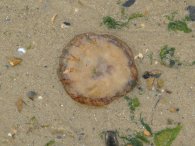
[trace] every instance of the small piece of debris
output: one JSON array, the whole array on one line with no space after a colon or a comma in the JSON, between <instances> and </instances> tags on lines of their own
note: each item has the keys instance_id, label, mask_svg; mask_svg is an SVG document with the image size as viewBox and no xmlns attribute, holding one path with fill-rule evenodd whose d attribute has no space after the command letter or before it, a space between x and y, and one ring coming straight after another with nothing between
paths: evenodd
<instances>
[{"instance_id":1,"label":"small piece of debris","mask_svg":"<svg viewBox=\"0 0 195 146\"><path fill-rule=\"evenodd\" d=\"M55 20L56 20L57 14L56 14L52 16L51 21L53 25Z\"/></svg>"},{"instance_id":2,"label":"small piece of debris","mask_svg":"<svg viewBox=\"0 0 195 146\"><path fill-rule=\"evenodd\" d=\"M179 112L179 108L172 107L168 109L170 110L169 111L172 113L174 113Z\"/></svg>"},{"instance_id":3,"label":"small piece of debris","mask_svg":"<svg viewBox=\"0 0 195 146\"><path fill-rule=\"evenodd\" d=\"M24 55L25 54L27 49L25 48L18 48L17 51L20 56Z\"/></svg>"},{"instance_id":4,"label":"small piece of debris","mask_svg":"<svg viewBox=\"0 0 195 146\"><path fill-rule=\"evenodd\" d=\"M165 89L165 92L169 94L170 94L172 93L173 92L167 89Z\"/></svg>"},{"instance_id":5,"label":"small piece of debris","mask_svg":"<svg viewBox=\"0 0 195 146\"><path fill-rule=\"evenodd\" d=\"M29 123L26 123L29 125L28 129L26 133L30 133L35 130L40 128L41 127L36 117L34 116L30 118Z\"/></svg>"},{"instance_id":6,"label":"small piece of debris","mask_svg":"<svg viewBox=\"0 0 195 146\"><path fill-rule=\"evenodd\" d=\"M9 64L14 67L15 66L21 63L22 61L22 59L20 58L14 57L9 60Z\"/></svg>"},{"instance_id":7,"label":"small piece of debris","mask_svg":"<svg viewBox=\"0 0 195 146\"><path fill-rule=\"evenodd\" d=\"M24 102L22 98L18 98L17 103L16 101L16 105L19 113L20 112L22 111Z\"/></svg>"},{"instance_id":8,"label":"small piece of debris","mask_svg":"<svg viewBox=\"0 0 195 146\"><path fill-rule=\"evenodd\" d=\"M38 94L34 91L28 91L27 93L27 97L32 100L34 100L37 95Z\"/></svg>"}]
</instances>

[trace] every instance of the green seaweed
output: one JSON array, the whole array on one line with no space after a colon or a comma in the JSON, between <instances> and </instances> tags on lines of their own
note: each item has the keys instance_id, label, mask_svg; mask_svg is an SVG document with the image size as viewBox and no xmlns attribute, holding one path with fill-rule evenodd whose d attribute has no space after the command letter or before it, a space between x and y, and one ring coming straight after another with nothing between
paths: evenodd
<instances>
[{"instance_id":1,"label":"green seaweed","mask_svg":"<svg viewBox=\"0 0 195 146\"><path fill-rule=\"evenodd\" d=\"M174 47L170 47L167 45L166 45L162 47L159 54L161 61L162 65L163 63L164 65L169 67L178 66L182 64L177 58L175 58L174 54L176 49Z\"/></svg>"},{"instance_id":2,"label":"green seaweed","mask_svg":"<svg viewBox=\"0 0 195 146\"><path fill-rule=\"evenodd\" d=\"M147 56L149 59L150 65L154 64L153 63L153 52L149 52L147 55Z\"/></svg>"},{"instance_id":3,"label":"green seaweed","mask_svg":"<svg viewBox=\"0 0 195 146\"><path fill-rule=\"evenodd\" d=\"M51 140L44 145L46 146L51 146L56 142L53 140Z\"/></svg>"},{"instance_id":4,"label":"green seaweed","mask_svg":"<svg viewBox=\"0 0 195 146\"><path fill-rule=\"evenodd\" d=\"M130 20L142 17L143 17L145 16L141 13L133 13L128 19L129 22Z\"/></svg>"},{"instance_id":5,"label":"green seaweed","mask_svg":"<svg viewBox=\"0 0 195 146\"><path fill-rule=\"evenodd\" d=\"M150 142L144 134L140 132L136 133L135 137L142 141L142 142L146 143L150 143Z\"/></svg>"},{"instance_id":6,"label":"green seaweed","mask_svg":"<svg viewBox=\"0 0 195 146\"><path fill-rule=\"evenodd\" d=\"M175 14L176 16L177 12L172 12L174 13L170 13L172 14L168 16L168 14L166 17L169 21L168 26L168 30L171 31L183 31L184 33L188 33L192 32L192 29L188 27L187 23L186 22L186 21L190 21L191 20L189 16L185 16L183 19L179 20L175 20Z\"/></svg>"},{"instance_id":7,"label":"green seaweed","mask_svg":"<svg viewBox=\"0 0 195 146\"><path fill-rule=\"evenodd\" d=\"M125 144L125 146L128 146L130 144L133 146L143 146L143 145L142 141L137 138L137 137L129 135L130 136L125 136L119 137L124 140Z\"/></svg>"},{"instance_id":8,"label":"green seaweed","mask_svg":"<svg viewBox=\"0 0 195 146\"><path fill-rule=\"evenodd\" d=\"M172 21L168 23L168 30L177 31L183 31L184 33L188 33L193 32L191 31L193 30L188 27L186 22L182 20L175 20L177 21Z\"/></svg>"},{"instance_id":9,"label":"green seaweed","mask_svg":"<svg viewBox=\"0 0 195 146\"><path fill-rule=\"evenodd\" d=\"M173 12L169 15L164 16L170 21L174 21L175 17L177 13L176 10L175 12Z\"/></svg>"},{"instance_id":10,"label":"green seaweed","mask_svg":"<svg viewBox=\"0 0 195 146\"><path fill-rule=\"evenodd\" d=\"M154 134L154 142L156 146L171 146L172 143L176 138L182 128L182 126L178 125L177 127L170 129L172 128L168 128L160 131Z\"/></svg>"},{"instance_id":11,"label":"green seaweed","mask_svg":"<svg viewBox=\"0 0 195 146\"><path fill-rule=\"evenodd\" d=\"M165 46L161 48L160 52L159 56L160 55L161 60L162 60L168 57L169 56L173 57L171 56L173 56L175 52L175 48L173 47L168 47L168 45L165 45Z\"/></svg>"},{"instance_id":12,"label":"green seaweed","mask_svg":"<svg viewBox=\"0 0 195 146\"><path fill-rule=\"evenodd\" d=\"M120 22L122 21L117 21L117 20L110 16L105 16L107 17L103 17L103 24L107 26L107 28L112 29L119 29L123 26L124 26L125 23Z\"/></svg>"},{"instance_id":13,"label":"green seaweed","mask_svg":"<svg viewBox=\"0 0 195 146\"><path fill-rule=\"evenodd\" d=\"M149 124L145 123L143 118L142 118L140 114L140 121L143 127L149 132L150 132L151 136L153 133L151 127L150 128Z\"/></svg>"},{"instance_id":14,"label":"green seaweed","mask_svg":"<svg viewBox=\"0 0 195 146\"><path fill-rule=\"evenodd\" d=\"M129 108L131 111L135 111L136 108L140 106L140 103L138 98L137 97L133 98L129 98L128 96L123 97L127 100Z\"/></svg>"},{"instance_id":15,"label":"green seaweed","mask_svg":"<svg viewBox=\"0 0 195 146\"><path fill-rule=\"evenodd\" d=\"M143 143L137 138L133 137L129 139L127 144L126 145L128 146L130 144L133 146L143 146Z\"/></svg>"},{"instance_id":16,"label":"green seaweed","mask_svg":"<svg viewBox=\"0 0 195 146\"><path fill-rule=\"evenodd\" d=\"M102 24L104 24L107 28L112 29L120 29L127 26L132 19L137 19L135 18L143 17L144 15L140 13L134 13L130 16L129 16L127 20L123 21L116 20L116 19L110 16L107 16L103 17L103 21ZM124 11L120 12L122 13L123 16Z\"/></svg>"},{"instance_id":17,"label":"green seaweed","mask_svg":"<svg viewBox=\"0 0 195 146\"><path fill-rule=\"evenodd\" d=\"M193 60L192 65L195 65L195 61L194 62Z\"/></svg>"}]
</instances>

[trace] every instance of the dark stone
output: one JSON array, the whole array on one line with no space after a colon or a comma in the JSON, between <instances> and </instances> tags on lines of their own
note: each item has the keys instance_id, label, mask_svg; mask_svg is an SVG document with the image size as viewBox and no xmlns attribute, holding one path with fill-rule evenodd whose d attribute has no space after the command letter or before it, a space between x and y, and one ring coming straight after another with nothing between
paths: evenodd
<instances>
[{"instance_id":1,"label":"dark stone","mask_svg":"<svg viewBox=\"0 0 195 146\"><path fill-rule=\"evenodd\" d=\"M34 100L34 99L37 95L38 94L34 91L28 91L27 93L27 97L32 100Z\"/></svg>"},{"instance_id":2,"label":"dark stone","mask_svg":"<svg viewBox=\"0 0 195 146\"><path fill-rule=\"evenodd\" d=\"M122 4L122 6L127 7L129 7L135 3L135 0L127 0L126 2Z\"/></svg>"},{"instance_id":3,"label":"dark stone","mask_svg":"<svg viewBox=\"0 0 195 146\"><path fill-rule=\"evenodd\" d=\"M195 6L188 6L187 9L189 13L189 18L190 16L191 21L195 21Z\"/></svg>"},{"instance_id":4,"label":"dark stone","mask_svg":"<svg viewBox=\"0 0 195 146\"><path fill-rule=\"evenodd\" d=\"M145 79L149 78L150 76L149 72L145 72L142 77Z\"/></svg>"},{"instance_id":5,"label":"dark stone","mask_svg":"<svg viewBox=\"0 0 195 146\"><path fill-rule=\"evenodd\" d=\"M65 21L65 22L62 23L66 25L66 26L70 26L72 24L70 23Z\"/></svg>"},{"instance_id":6,"label":"dark stone","mask_svg":"<svg viewBox=\"0 0 195 146\"><path fill-rule=\"evenodd\" d=\"M117 135L115 131L106 131L105 136L106 146L119 146L119 143L117 139Z\"/></svg>"}]
</instances>

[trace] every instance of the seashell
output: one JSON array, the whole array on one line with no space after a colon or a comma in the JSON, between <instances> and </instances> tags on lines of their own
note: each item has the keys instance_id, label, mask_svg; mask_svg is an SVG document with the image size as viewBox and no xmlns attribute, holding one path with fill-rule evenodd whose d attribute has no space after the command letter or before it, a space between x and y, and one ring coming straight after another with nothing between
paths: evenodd
<instances>
[{"instance_id":1,"label":"seashell","mask_svg":"<svg viewBox=\"0 0 195 146\"><path fill-rule=\"evenodd\" d=\"M86 33L75 36L63 50L60 59L58 74L59 78L68 94L75 100L78 102L89 105L100 106L106 105L110 103L114 100L118 98L127 94L127 92L131 91L136 84L137 83L138 75L137 69L134 62L134 57L132 52L128 45L114 36L105 34L100 35L93 33ZM133 82L135 84L129 84Z\"/></svg>"},{"instance_id":2,"label":"seashell","mask_svg":"<svg viewBox=\"0 0 195 146\"><path fill-rule=\"evenodd\" d=\"M15 66L21 63L22 61L22 59L20 58L14 57L10 59L9 62L9 63L11 66Z\"/></svg>"},{"instance_id":3,"label":"seashell","mask_svg":"<svg viewBox=\"0 0 195 146\"><path fill-rule=\"evenodd\" d=\"M18 54L22 56L23 55L26 53L26 48L18 48L17 50Z\"/></svg>"}]
</instances>

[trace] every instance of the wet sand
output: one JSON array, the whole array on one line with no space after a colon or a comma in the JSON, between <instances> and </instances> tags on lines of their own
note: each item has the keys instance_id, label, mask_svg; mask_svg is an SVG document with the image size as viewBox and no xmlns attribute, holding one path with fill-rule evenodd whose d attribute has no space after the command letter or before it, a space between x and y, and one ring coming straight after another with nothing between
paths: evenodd
<instances>
[{"instance_id":1,"label":"wet sand","mask_svg":"<svg viewBox=\"0 0 195 146\"><path fill-rule=\"evenodd\" d=\"M164 16L176 11L178 12L177 17L183 17L187 14L186 7L189 5L195 5L194 0L181 1L179 0L168 0L164 1L156 0L151 1L147 0L138 1L127 10L126 14L129 15L136 12L149 13L146 17L134 20L130 23L128 28L124 28L119 30L112 30L100 25L104 16L110 15L116 18L120 19L121 7L117 4L117 0L96 0L92 1L88 0L81 0L80 3L76 0L60 0L56 1L48 0L28 0L24 1L20 0L15 1L11 0L1 0L0 3L0 145L5 146L43 146L50 140L55 139L57 146L69 145L70 146L105 146L104 142L99 136L102 131L109 130L117 130L122 133L141 129L136 124L131 121L129 109L124 98L120 98L107 106L99 108L79 104L71 99L67 94L57 76L57 70L59 66L59 57L64 47L75 35L86 32L105 33L115 35L128 44L132 49L135 55L141 53L145 56L141 62L138 58L136 61L139 73L140 84L143 86L144 94L139 94L139 90L135 89L127 95L131 97L138 97L140 101L141 105L135 112L135 118L139 118L140 112L149 123L153 117L152 127L155 132L167 127L167 119L172 119L176 122L180 122L183 126L182 130L175 141L173 142L172 146L192 146L195 142L194 136L195 132L195 66L182 66L177 69L166 67L160 64L158 59L158 55L161 47L167 45L176 47L176 56L179 56L180 60L191 62L195 59L195 22L188 22L193 31L186 34L182 32L169 32L167 29L167 20ZM165 81L165 88L170 89L173 94L164 94L155 111L153 111L153 107L156 101L155 92L146 90L145 80L141 77L145 70L159 69L163 71L161 78ZM11 68L8 62L9 58L17 55L17 48L22 47L28 47L31 43L32 47L21 57L23 60L21 64ZM146 52L147 49L153 53L155 61L159 63L150 65ZM24 103L22 111L19 113L15 104L18 98L23 98ZM25 95L29 91L36 91L39 97L32 101ZM32 117L36 117L39 126L33 126L29 122ZM168 112L170 107L175 107L179 108L179 112L175 113ZM66 28L61 28L61 24L65 21L72 25ZM52 17L57 15L53 23L51 21Z\"/></svg>"}]
</instances>

